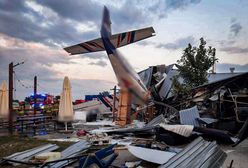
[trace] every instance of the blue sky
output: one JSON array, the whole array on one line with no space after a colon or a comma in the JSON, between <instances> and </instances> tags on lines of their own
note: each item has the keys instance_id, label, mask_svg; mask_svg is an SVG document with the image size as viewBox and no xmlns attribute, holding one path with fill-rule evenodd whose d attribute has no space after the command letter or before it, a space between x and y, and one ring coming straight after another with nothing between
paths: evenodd
<instances>
[{"instance_id":1,"label":"blue sky","mask_svg":"<svg viewBox=\"0 0 248 168\"><path fill-rule=\"evenodd\" d=\"M190 43L198 46L199 38L203 37L207 40L207 44L216 48L219 61L217 65L217 72L228 72L230 67L235 67L237 71L248 71L248 46L247 42L248 34L248 2L245 0L179 0L148 1L144 0L115 1L77 0L68 1L64 0L39 0L33 1L25 0L21 1L17 0L0 0L0 82L8 79L8 64L12 61L15 63L25 60L25 64L15 68L15 98L22 99L32 92L33 77L37 74L39 83L38 92L48 92L56 95L60 93L64 76L68 76L72 84L72 94L74 99L81 98L86 94L96 94L101 91L111 89L116 83L115 75L105 53L103 52L84 55L69 56L62 48L66 46L71 45L91 39L99 37L99 27L101 20L101 16L103 5L107 6L111 13L113 33L116 33L150 26L154 27L157 36L119 49L138 72L150 66L160 64L167 64L175 63L180 57L184 48Z\"/></svg>"}]
</instances>

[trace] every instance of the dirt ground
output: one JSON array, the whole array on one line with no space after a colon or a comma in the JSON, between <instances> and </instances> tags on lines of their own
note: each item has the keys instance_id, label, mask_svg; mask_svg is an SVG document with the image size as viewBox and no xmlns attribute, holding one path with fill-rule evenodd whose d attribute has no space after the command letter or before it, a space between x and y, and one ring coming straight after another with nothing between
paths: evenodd
<instances>
[{"instance_id":1,"label":"dirt ground","mask_svg":"<svg viewBox=\"0 0 248 168\"><path fill-rule=\"evenodd\" d=\"M228 168L228 165L229 167L231 162L233 159L233 163L232 168L248 168L248 138L238 145L239 146L233 147L229 146L221 145L221 148L227 153L227 157L223 165L223 168Z\"/></svg>"}]
</instances>

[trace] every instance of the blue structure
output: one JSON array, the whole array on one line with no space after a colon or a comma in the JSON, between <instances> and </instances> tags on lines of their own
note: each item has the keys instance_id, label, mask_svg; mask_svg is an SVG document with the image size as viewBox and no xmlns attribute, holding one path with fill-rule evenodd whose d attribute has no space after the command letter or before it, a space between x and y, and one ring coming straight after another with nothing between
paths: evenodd
<instances>
[{"instance_id":1,"label":"blue structure","mask_svg":"<svg viewBox=\"0 0 248 168\"><path fill-rule=\"evenodd\" d=\"M91 155L86 156L80 159L79 164L79 168L84 168L88 167L93 164L97 164L99 168L108 168L116 158L118 155L119 154L115 153L113 148L118 144L114 144L102 149ZM103 159L107 157L108 157L110 158L106 160L107 159ZM112 156L110 157L108 156Z\"/></svg>"}]
</instances>

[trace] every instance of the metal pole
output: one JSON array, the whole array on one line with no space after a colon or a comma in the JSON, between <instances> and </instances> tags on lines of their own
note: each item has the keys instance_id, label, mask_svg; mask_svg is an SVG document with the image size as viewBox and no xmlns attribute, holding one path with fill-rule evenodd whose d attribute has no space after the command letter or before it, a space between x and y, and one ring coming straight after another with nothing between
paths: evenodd
<instances>
[{"instance_id":1,"label":"metal pole","mask_svg":"<svg viewBox=\"0 0 248 168\"><path fill-rule=\"evenodd\" d=\"M114 86L114 87L113 91L114 89L113 102L112 115L113 115L112 120L114 123L115 119L115 110L116 96L116 86Z\"/></svg>"},{"instance_id":2,"label":"metal pole","mask_svg":"<svg viewBox=\"0 0 248 168\"><path fill-rule=\"evenodd\" d=\"M13 126L13 103L12 105L13 99L13 63L12 61L9 65L9 116L8 120L9 128L9 133L12 134L13 132L12 128Z\"/></svg>"},{"instance_id":3,"label":"metal pole","mask_svg":"<svg viewBox=\"0 0 248 168\"><path fill-rule=\"evenodd\" d=\"M36 115L37 101L37 76L35 76L34 79L34 119ZM34 127L34 135L36 135L36 119L33 120L34 125L33 129Z\"/></svg>"},{"instance_id":4,"label":"metal pole","mask_svg":"<svg viewBox=\"0 0 248 168\"><path fill-rule=\"evenodd\" d=\"M36 116L36 112L37 100L37 95L36 97L37 93L37 76L35 76L34 79L34 116Z\"/></svg>"},{"instance_id":5,"label":"metal pole","mask_svg":"<svg viewBox=\"0 0 248 168\"><path fill-rule=\"evenodd\" d=\"M13 74L14 70L13 72L14 67L18 66L19 65L24 64L24 60L23 62L15 64L14 66L12 61L9 65L9 115L8 119L9 129L9 133L12 134L13 134Z\"/></svg>"}]
</instances>

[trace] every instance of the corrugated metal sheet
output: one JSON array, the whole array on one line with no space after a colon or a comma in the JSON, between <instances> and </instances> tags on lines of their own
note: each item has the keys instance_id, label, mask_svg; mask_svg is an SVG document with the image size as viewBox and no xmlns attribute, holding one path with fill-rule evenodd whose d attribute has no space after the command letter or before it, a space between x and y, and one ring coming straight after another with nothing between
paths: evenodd
<instances>
[{"instance_id":1,"label":"corrugated metal sheet","mask_svg":"<svg viewBox=\"0 0 248 168\"><path fill-rule=\"evenodd\" d=\"M209 73L207 77L208 78L208 82L207 84L203 84L205 85L209 84L223 80L237 76L244 74L245 73L216 73L212 74L214 73ZM171 71L173 71L174 75L178 75L179 74L178 70L174 69ZM182 83L183 83L183 78L179 77L179 82Z\"/></svg>"},{"instance_id":2,"label":"corrugated metal sheet","mask_svg":"<svg viewBox=\"0 0 248 168\"><path fill-rule=\"evenodd\" d=\"M163 123L167 123L167 122L163 115L162 114L158 116L151 121L143 127L141 128L119 128L111 130L105 130L104 132L111 134L111 133L113 134L117 133L115 134L130 133L135 133L148 132L152 133L154 128L160 124Z\"/></svg>"},{"instance_id":3,"label":"corrugated metal sheet","mask_svg":"<svg viewBox=\"0 0 248 168\"><path fill-rule=\"evenodd\" d=\"M46 145L45 145L34 148L20 152L16 153L13 154L4 158L5 159L7 159L19 161L26 162L32 158L34 156L39 154L53 151L59 148L56 144L48 144ZM13 165L17 165L19 164L15 164Z\"/></svg>"},{"instance_id":4,"label":"corrugated metal sheet","mask_svg":"<svg viewBox=\"0 0 248 168\"><path fill-rule=\"evenodd\" d=\"M239 76L244 74L246 73L214 73L216 74L209 73L207 77L208 79L208 83L204 84L198 87L203 87L208 85L211 84L234 77ZM164 90L168 89L169 90L167 95L165 97L163 96L164 98L168 98L172 96L170 83L167 83L167 86L163 86L165 87ZM173 68L170 72L171 79L174 76L179 75L179 74L178 70L174 69ZM183 83L183 78L179 76L177 80L181 83Z\"/></svg>"},{"instance_id":5,"label":"corrugated metal sheet","mask_svg":"<svg viewBox=\"0 0 248 168\"><path fill-rule=\"evenodd\" d=\"M172 70L174 64L168 67L171 68L167 70L168 72L166 77L159 91L159 94L162 99L165 99L169 93L171 89L172 85L172 79L175 75L175 72L176 71Z\"/></svg>"},{"instance_id":6,"label":"corrugated metal sheet","mask_svg":"<svg viewBox=\"0 0 248 168\"><path fill-rule=\"evenodd\" d=\"M161 168L216 168L220 167L223 163L227 156L227 154L223 151L220 148L216 143L217 142L210 142L206 141L201 137L199 137L191 143L180 152L169 160L168 162L158 167Z\"/></svg>"},{"instance_id":7,"label":"corrugated metal sheet","mask_svg":"<svg viewBox=\"0 0 248 168\"><path fill-rule=\"evenodd\" d=\"M246 73L225 73L209 74L208 79L209 79L208 83L202 85L195 88L193 89L197 89L205 87L209 86L208 87L217 85L221 86L225 86L227 83L232 82L238 79L247 77L248 76L248 72L244 72Z\"/></svg>"},{"instance_id":8,"label":"corrugated metal sheet","mask_svg":"<svg viewBox=\"0 0 248 168\"><path fill-rule=\"evenodd\" d=\"M244 73L216 73L212 74L214 73L209 73L208 76L208 84L212 84L211 83L219 81L233 77Z\"/></svg>"},{"instance_id":9,"label":"corrugated metal sheet","mask_svg":"<svg viewBox=\"0 0 248 168\"><path fill-rule=\"evenodd\" d=\"M199 124L197 120L195 119L200 118L199 113L197 107L198 106L194 106L194 107L186 109L179 111L180 119L180 123L186 125L190 125L199 126Z\"/></svg>"},{"instance_id":10,"label":"corrugated metal sheet","mask_svg":"<svg viewBox=\"0 0 248 168\"><path fill-rule=\"evenodd\" d=\"M104 130L103 132L107 133L108 134L122 134L131 133L135 134L144 133L154 133L153 128L154 130L154 126L148 126L150 127L135 128L121 128L110 130Z\"/></svg>"},{"instance_id":11,"label":"corrugated metal sheet","mask_svg":"<svg viewBox=\"0 0 248 168\"><path fill-rule=\"evenodd\" d=\"M82 140L70 146L61 152L61 159L63 159L76 156L82 152L83 151L89 148L90 146L90 144L86 141L84 141ZM64 161L63 161L55 163L49 164L50 165L46 167L53 168L61 168L66 166L70 164L76 160L66 160Z\"/></svg>"},{"instance_id":12,"label":"corrugated metal sheet","mask_svg":"<svg viewBox=\"0 0 248 168\"><path fill-rule=\"evenodd\" d=\"M138 74L143 82L147 88L150 88L151 80L152 79L153 67L150 67L146 69L138 73Z\"/></svg>"},{"instance_id":13,"label":"corrugated metal sheet","mask_svg":"<svg viewBox=\"0 0 248 168\"><path fill-rule=\"evenodd\" d=\"M164 117L162 114L158 116L153 119L148 123L147 123L145 127L156 126L162 123L168 123L168 122Z\"/></svg>"},{"instance_id":14,"label":"corrugated metal sheet","mask_svg":"<svg viewBox=\"0 0 248 168\"><path fill-rule=\"evenodd\" d=\"M197 118L197 119L200 123L207 124L211 124L218 121L217 119L209 118Z\"/></svg>"}]
</instances>

